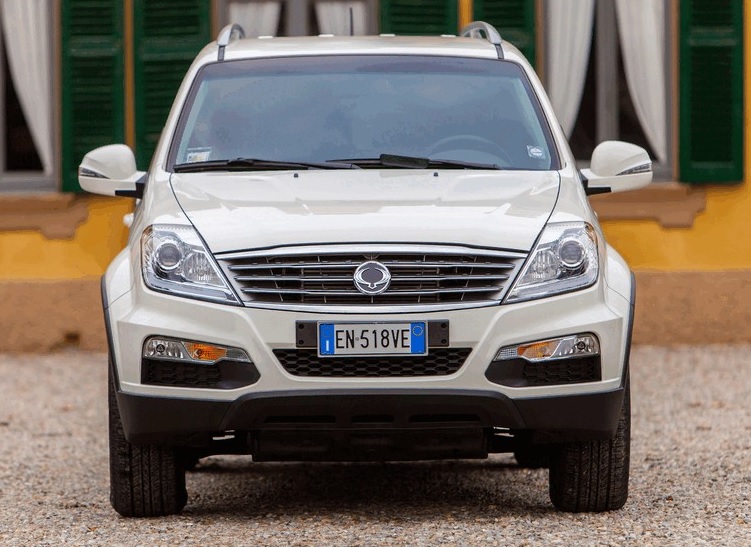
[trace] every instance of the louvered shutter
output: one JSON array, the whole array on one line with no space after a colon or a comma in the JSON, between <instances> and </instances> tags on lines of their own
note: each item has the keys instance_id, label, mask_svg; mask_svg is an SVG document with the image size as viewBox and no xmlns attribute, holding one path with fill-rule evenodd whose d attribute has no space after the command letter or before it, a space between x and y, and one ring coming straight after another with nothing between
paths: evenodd
<instances>
[{"instance_id":1,"label":"louvered shutter","mask_svg":"<svg viewBox=\"0 0 751 547\"><path fill-rule=\"evenodd\" d=\"M99 146L115 143L121 143L125 141L124 120L123 0L66 0L61 3L62 79L62 189L66 191L81 192L77 179L77 168L86 152Z\"/></svg>"},{"instance_id":2,"label":"louvered shutter","mask_svg":"<svg viewBox=\"0 0 751 547\"><path fill-rule=\"evenodd\" d=\"M738 0L690 0L681 2L680 64L680 179L685 182L736 182L743 180L743 39L742 2Z\"/></svg>"},{"instance_id":3,"label":"louvered shutter","mask_svg":"<svg viewBox=\"0 0 751 547\"><path fill-rule=\"evenodd\" d=\"M458 30L458 7L457 0L381 0L381 33L393 33L399 35L427 35L456 34Z\"/></svg>"},{"instance_id":4,"label":"louvered shutter","mask_svg":"<svg viewBox=\"0 0 751 547\"><path fill-rule=\"evenodd\" d=\"M488 22L498 29L502 38L519 48L531 64L535 65L535 34L536 14L535 10L536 0L474 0L474 19Z\"/></svg>"},{"instance_id":5,"label":"louvered shutter","mask_svg":"<svg viewBox=\"0 0 751 547\"><path fill-rule=\"evenodd\" d=\"M188 68L198 52L211 40L211 0L134 0L135 78L135 104L136 156L139 169L147 169L179 86Z\"/></svg>"}]
</instances>

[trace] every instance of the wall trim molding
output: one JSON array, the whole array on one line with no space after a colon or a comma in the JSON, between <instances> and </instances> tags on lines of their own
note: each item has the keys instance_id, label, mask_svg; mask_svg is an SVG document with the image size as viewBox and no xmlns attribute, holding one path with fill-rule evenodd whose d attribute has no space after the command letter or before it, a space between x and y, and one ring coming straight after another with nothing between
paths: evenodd
<instances>
[{"instance_id":1,"label":"wall trim molding","mask_svg":"<svg viewBox=\"0 0 751 547\"><path fill-rule=\"evenodd\" d=\"M601 221L619 220L655 220L662 226L668 228L691 228L696 216L706 209L706 194L704 188L673 182L652 184L642 189L620 193L595 195L590 198L591 204Z\"/></svg>"},{"instance_id":2,"label":"wall trim molding","mask_svg":"<svg viewBox=\"0 0 751 547\"><path fill-rule=\"evenodd\" d=\"M37 194L22 195L10 194L0 196L0 232L9 231L40 231L47 239L72 239L78 227L88 219L89 213L88 200L84 197L66 193L41 193Z\"/></svg>"}]
</instances>

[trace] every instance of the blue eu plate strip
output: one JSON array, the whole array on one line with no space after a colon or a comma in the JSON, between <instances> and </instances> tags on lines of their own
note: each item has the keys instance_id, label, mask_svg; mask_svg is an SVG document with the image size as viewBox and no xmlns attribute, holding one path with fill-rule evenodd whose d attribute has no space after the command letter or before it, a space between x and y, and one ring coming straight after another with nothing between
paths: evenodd
<instances>
[{"instance_id":1,"label":"blue eu plate strip","mask_svg":"<svg viewBox=\"0 0 751 547\"><path fill-rule=\"evenodd\" d=\"M426 334L425 323L419 322L421 323L411 323L411 354L425 354Z\"/></svg>"},{"instance_id":2,"label":"blue eu plate strip","mask_svg":"<svg viewBox=\"0 0 751 547\"><path fill-rule=\"evenodd\" d=\"M334 324L321 324L319 327L319 342L320 354L325 355L332 355L335 353L334 332Z\"/></svg>"}]
</instances>

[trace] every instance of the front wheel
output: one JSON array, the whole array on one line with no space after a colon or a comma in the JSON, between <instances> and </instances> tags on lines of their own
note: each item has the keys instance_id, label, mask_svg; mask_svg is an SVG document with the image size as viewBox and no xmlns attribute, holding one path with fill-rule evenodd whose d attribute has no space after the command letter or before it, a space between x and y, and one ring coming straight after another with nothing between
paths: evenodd
<instances>
[{"instance_id":1,"label":"front wheel","mask_svg":"<svg viewBox=\"0 0 751 547\"><path fill-rule=\"evenodd\" d=\"M174 448L160 446L138 445L128 442L124 433L117 403L111 363L109 369L109 439L110 461L110 501L113 508L121 515L127 517L145 517L160 516L179 513L187 503L187 493L185 483L185 471L178 453Z\"/></svg>"},{"instance_id":2,"label":"front wheel","mask_svg":"<svg viewBox=\"0 0 751 547\"><path fill-rule=\"evenodd\" d=\"M550 498L554 506L560 510L570 512L600 512L621 509L628 498L630 451L630 383L627 378L623 403L617 431L613 439L607 440L568 443L556 446L552 451L550 457L549 488Z\"/></svg>"}]
</instances>

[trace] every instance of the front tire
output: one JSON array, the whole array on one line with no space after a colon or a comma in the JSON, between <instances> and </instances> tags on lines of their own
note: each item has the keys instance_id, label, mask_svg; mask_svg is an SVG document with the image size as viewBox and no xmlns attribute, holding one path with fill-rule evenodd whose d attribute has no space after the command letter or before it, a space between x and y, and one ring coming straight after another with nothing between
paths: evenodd
<instances>
[{"instance_id":1,"label":"front tire","mask_svg":"<svg viewBox=\"0 0 751 547\"><path fill-rule=\"evenodd\" d=\"M124 433L117 403L112 367L110 363L108 384L109 414L110 484L110 501L113 508L123 517L152 517L179 513L187 503L187 493L185 483L185 471L177 452L174 448L160 446L138 445L128 442Z\"/></svg>"},{"instance_id":2,"label":"front tire","mask_svg":"<svg viewBox=\"0 0 751 547\"><path fill-rule=\"evenodd\" d=\"M601 512L621 509L628 498L629 467L630 461L630 383L627 378L620 418L617 430L613 439L584 442L574 442L556 446L551 453L549 484L550 499L557 509L568 512Z\"/></svg>"}]
</instances>

